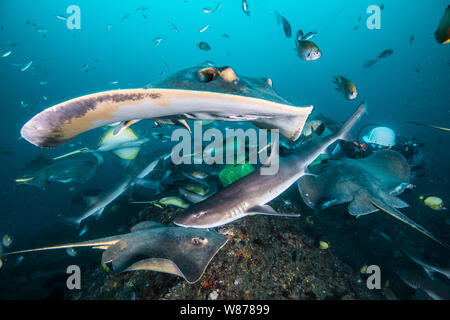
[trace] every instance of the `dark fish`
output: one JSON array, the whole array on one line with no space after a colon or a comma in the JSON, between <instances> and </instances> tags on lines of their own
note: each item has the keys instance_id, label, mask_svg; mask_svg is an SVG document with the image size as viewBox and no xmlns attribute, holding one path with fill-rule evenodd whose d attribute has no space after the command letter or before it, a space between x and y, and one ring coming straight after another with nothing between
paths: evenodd
<instances>
[{"instance_id":1,"label":"dark fish","mask_svg":"<svg viewBox=\"0 0 450 320\"><path fill-rule=\"evenodd\" d=\"M370 59L372 60L368 60L363 66L363 69L364 67L366 69L371 67L379 60L375 59Z\"/></svg>"},{"instance_id":2,"label":"dark fish","mask_svg":"<svg viewBox=\"0 0 450 320\"><path fill-rule=\"evenodd\" d=\"M208 43L201 41L203 42L198 43L198 48L205 51L209 51L211 48Z\"/></svg>"},{"instance_id":3,"label":"dark fish","mask_svg":"<svg viewBox=\"0 0 450 320\"><path fill-rule=\"evenodd\" d=\"M288 38L291 37L292 33L290 23L281 15L276 11L274 11L278 25L283 24L283 29L285 34Z\"/></svg>"},{"instance_id":4,"label":"dark fish","mask_svg":"<svg viewBox=\"0 0 450 320\"><path fill-rule=\"evenodd\" d=\"M221 37L228 38L229 38L229 35L226 33L225 33L221 35L223 36Z\"/></svg>"},{"instance_id":5,"label":"dark fish","mask_svg":"<svg viewBox=\"0 0 450 320\"><path fill-rule=\"evenodd\" d=\"M436 31L435 32L435 37L438 43L442 44L446 44L450 42L450 4L446 9L443 16L442 17L438 27Z\"/></svg>"},{"instance_id":6,"label":"dark fish","mask_svg":"<svg viewBox=\"0 0 450 320\"><path fill-rule=\"evenodd\" d=\"M384 4L381 4L380 6L380 10L384 10Z\"/></svg>"},{"instance_id":7,"label":"dark fish","mask_svg":"<svg viewBox=\"0 0 450 320\"><path fill-rule=\"evenodd\" d=\"M410 41L409 42L411 46L414 40L414 36L415 37L413 33L410 38Z\"/></svg>"},{"instance_id":8,"label":"dark fish","mask_svg":"<svg viewBox=\"0 0 450 320\"><path fill-rule=\"evenodd\" d=\"M358 19L358 22L360 22L362 18L362 15L360 15Z\"/></svg>"},{"instance_id":9,"label":"dark fish","mask_svg":"<svg viewBox=\"0 0 450 320\"><path fill-rule=\"evenodd\" d=\"M248 5L246 0L242 0L242 8L245 14L249 17L250 17L250 13L248 9Z\"/></svg>"},{"instance_id":10,"label":"dark fish","mask_svg":"<svg viewBox=\"0 0 450 320\"><path fill-rule=\"evenodd\" d=\"M422 71L420 69L416 67L415 70L418 74L419 73Z\"/></svg>"},{"instance_id":11,"label":"dark fish","mask_svg":"<svg viewBox=\"0 0 450 320\"><path fill-rule=\"evenodd\" d=\"M0 155L5 156L12 156L12 152L8 150L1 150L0 153Z\"/></svg>"},{"instance_id":12,"label":"dark fish","mask_svg":"<svg viewBox=\"0 0 450 320\"><path fill-rule=\"evenodd\" d=\"M378 58L385 58L393 54L394 50L390 49L387 49L383 51L379 54Z\"/></svg>"},{"instance_id":13,"label":"dark fish","mask_svg":"<svg viewBox=\"0 0 450 320\"><path fill-rule=\"evenodd\" d=\"M124 15L121 20L124 20L128 18L129 17L129 13L128 13Z\"/></svg>"},{"instance_id":14,"label":"dark fish","mask_svg":"<svg viewBox=\"0 0 450 320\"><path fill-rule=\"evenodd\" d=\"M310 39L316 33L314 32L310 32L305 35L304 35L302 30L299 30L297 33L296 45L296 49L298 56L302 59L306 61L313 61L318 59L321 57L322 53L315 43L311 41L305 40L306 39Z\"/></svg>"},{"instance_id":15,"label":"dark fish","mask_svg":"<svg viewBox=\"0 0 450 320\"><path fill-rule=\"evenodd\" d=\"M357 30L360 26L356 25L358 26L353 27L353 30Z\"/></svg>"}]
</instances>

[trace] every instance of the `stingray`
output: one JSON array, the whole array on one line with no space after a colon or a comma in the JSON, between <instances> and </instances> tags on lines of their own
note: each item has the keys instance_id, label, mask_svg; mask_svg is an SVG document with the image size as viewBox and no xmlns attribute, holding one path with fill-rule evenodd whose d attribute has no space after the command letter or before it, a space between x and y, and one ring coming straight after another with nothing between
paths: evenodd
<instances>
[{"instance_id":1,"label":"stingray","mask_svg":"<svg viewBox=\"0 0 450 320\"><path fill-rule=\"evenodd\" d=\"M94 154L96 161L85 159L68 159L56 161L47 160L47 159L40 156L27 165L27 169L23 177L15 179L15 183L30 185L43 189L49 186L51 182L66 184L74 182L85 183L91 179L99 166L103 163L103 157L98 154Z\"/></svg>"},{"instance_id":2,"label":"stingray","mask_svg":"<svg viewBox=\"0 0 450 320\"><path fill-rule=\"evenodd\" d=\"M88 247L105 250L102 256L102 263L107 264L111 263L113 270L117 273L140 270L148 270L178 275L190 283L194 283L198 281L215 255L227 243L227 238L212 230L196 229L177 227L168 227L153 221L144 221L132 227L130 233L81 242L6 253L2 256L31 252L80 247Z\"/></svg>"},{"instance_id":3,"label":"stingray","mask_svg":"<svg viewBox=\"0 0 450 320\"><path fill-rule=\"evenodd\" d=\"M24 139L39 147L54 147L73 138L79 134L95 128L118 122L125 122L142 119L165 120L170 123L176 120L206 120L251 121L259 127L270 129L280 129L280 133L290 139L295 140L299 137L307 118L313 107L297 107L290 104L276 93L272 87L272 80L265 78L238 77L231 67L210 67L198 66L176 72L164 80L153 83L142 89L129 89L100 92L79 97L66 101L46 109L36 115L22 127L21 134Z\"/></svg>"},{"instance_id":4,"label":"stingray","mask_svg":"<svg viewBox=\"0 0 450 320\"><path fill-rule=\"evenodd\" d=\"M344 158L340 160L331 161L310 167L311 175L303 176L298 182L299 191L306 204L313 208L323 209L335 205L349 202L348 211L351 215L358 216L369 214L381 210L419 231L433 240L446 247L448 246L437 239L427 230L410 219L396 208L406 208L409 205L396 196L402 193L406 188L411 186L410 181L410 168L404 157L397 152L390 150L384 150L362 159L354 159Z\"/></svg>"}]
</instances>

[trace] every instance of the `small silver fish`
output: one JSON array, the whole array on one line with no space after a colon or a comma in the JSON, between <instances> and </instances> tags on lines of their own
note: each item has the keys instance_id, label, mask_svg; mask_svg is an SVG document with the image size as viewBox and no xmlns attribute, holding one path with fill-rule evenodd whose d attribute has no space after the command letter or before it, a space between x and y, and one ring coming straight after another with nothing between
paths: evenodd
<instances>
[{"instance_id":1,"label":"small silver fish","mask_svg":"<svg viewBox=\"0 0 450 320\"><path fill-rule=\"evenodd\" d=\"M159 45L163 39L164 38L158 37L157 37L153 39L154 45L154 47L158 47Z\"/></svg>"},{"instance_id":2,"label":"small silver fish","mask_svg":"<svg viewBox=\"0 0 450 320\"><path fill-rule=\"evenodd\" d=\"M205 30L209 28L210 25L209 24L207 25L200 30L198 31L201 33L205 31Z\"/></svg>"},{"instance_id":3,"label":"small silver fish","mask_svg":"<svg viewBox=\"0 0 450 320\"><path fill-rule=\"evenodd\" d=\"M9 51L5 53L1 56L4 58L9 56L12 52L13 51Z\"/></svg>"},{"instance_id":4,"label":"small silver fish","mask_svg":"<svg viewBox=\"0 0 450 320\"><path fill-rule=\"evenodd\" d=\"M27 70L32 65L33 61L31 61L29 62L23 66L20 70L21 72L22 70L22 72Z\"/></svg>"},{"instance_id":5,"label":"small silver fish","mask_svg":"<svg viewBox=\"0 0 450 320\"><path fill-rule=\"evenodd\" d=\"M68 248L67 247L66 252L69 256L75 257L77 255L77 251L74 248L70 247L72 248Z\"/></svg>"},{"instance_id":6,"label":"small silver fish","mask_svg":"<svg viewBox=\"0 0 450 320\"><path fill-rule=\"evenodd\" d=\"M81 231L80 232L78 236L81 237L82 236L87 232L88 228L86 225L85 225Z\"/></svg>"},{"instance_id":7,"label":"small silver fish","mask_svg":"<svg viewBox=\"0 0 450 320\"><path fill-rule=\"evenodd\" d=\"M175 32L178 32L178 30L174 23L170 21L168 21L169 24Z\"/></svg>"},{"instance_id":8,"label":"small silver fish","mask_svg":"<svg viewBox=\"0 0 450 320\"><path fill-rule=\"evenodd\" d=\"M248 4L246 0L242 0L242 8L245 14L249 17L250 17L250 13L248 8Z\"/></svg>"},{"instance_id":9,"label":"small silver fish","mask_svg":"<svg viewBox=\"0 0 450 320\"><path fill-rule=\"evenodd\" d=\"M68 18L62 15L57 15L56 18L60 20L66 21L67 19Z\"/></svg>"},{"instance_id":10,"label":"small silver fish","mask_svg":"<svg viewBox=\"0 0 450 320\"><path fill-rule=\"evenodd\" d=\"M43 85L47 85L48 83L48 81L41 81L39 84L43 86Z\"/></svg>"}]
</instances>

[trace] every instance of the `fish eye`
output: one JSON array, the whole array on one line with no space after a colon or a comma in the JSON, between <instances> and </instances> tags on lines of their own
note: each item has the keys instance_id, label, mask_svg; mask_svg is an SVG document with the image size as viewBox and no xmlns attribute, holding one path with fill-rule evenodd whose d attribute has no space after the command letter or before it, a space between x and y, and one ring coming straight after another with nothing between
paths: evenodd
<instances>
[{"instance_id":1,"label":"fish eye","mask_svg":"<svg viewBox=\"0 0 450 320\"><path fill-rule=\"evenodd\" d=\"M199 218L200 217L206 213L206 211L201 211L197 213L193 216L196 218Z\"/></svg>"},{"instance_id":2,"label":"fish eye","mask_svg":"<svg viewBox=\"0 0 450 320\"><path fill-rule=\"evenodd\" d=\"M207 238L201 237L195 237L191 239L191 243L195 246L203 245L208 243L208 242Z\"/></svg>"},{"instance_id":3,"label":"fish eye","mask_svg":"<svg viewBox=\"0 0 450 320\"><path fill-rule=\"evenodd\" d=\"M218 73L217 71L218 71L216 67L208 67L210 68L205 68L198 71L197 74L197 79L199 82L206 83L213 81L217 77Z\"/></svg>"}]
</instances>

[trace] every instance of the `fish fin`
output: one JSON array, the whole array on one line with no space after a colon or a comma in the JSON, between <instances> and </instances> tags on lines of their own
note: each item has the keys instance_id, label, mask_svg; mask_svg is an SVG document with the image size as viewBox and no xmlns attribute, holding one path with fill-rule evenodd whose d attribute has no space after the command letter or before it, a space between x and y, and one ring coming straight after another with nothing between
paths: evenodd
<instances>
[{"instance_id":1,"label":"fish fin","mask_svg":"<svg viewBox=\"0 0 450 320\"><path fill-rule=\"evenodd\" d=\"M162 224L154 221L143 221L133 226L130 231L133 232L146 229L155 228L165 227L166 226Z\"/></svg>"},{"instance_id":2,"label":"fish fin","mask_svg":"<svg viewBox=\"0 0 450 320\"><path fill-rule=\"evenodd\" d=\"M444 243L439 240L430 232L410 219L398 210L388 205L381 201L372 199L371 201L374 206L387 213L393 217L401 221L422 233L434 241L447 248L448 249L450 249L450 246Z\"/></svg>"},{"instance_id":3,"label":"fish fin","mask_svg":"<svg viewBox=\"0 0 450 320\"><path fill-rule=\"evenodd\" d=\"M102 208L98 210L93 214L96 218L98 220L101 216L105 208L104 206L103 208Z\"/></svg>"},{"instance_id":4,"label":"fish fin","mask_svg":"<svg viewBox=\"0 0 450 320\"><path fill-rule=\"evenodd\" d=\"M73 227L74 225L77 228L79 228L82 220L78 217L71 217L67 218L61 218L61 221L64 223Z\"/></svg>"},{"instance_id":5,"label":"fish fin","mask_svg":"<svg viewBox=\"0 0 450 320\"><path fill-rule=\"evenodd\" d=\"M367 113L367 105L365 101L362 101L356 110L352 115L342 126L338 131L338 135L339 139L347 141L353 141L350 136L350 133L352 129L356 123L363 115Z\"/></svg>"},{"instance_id":6,"label":"fish fin","mask_svg":"<svg viewBox=\"0 0 450 320\"><path fill-rule=\"evenodd\" d=\"M272 165L272 161L274 161L274 159L279 159L279 136L278 135L274 136L271 136L275 138L271 145L271 154L263 164L264 167L269 167ZM265 150L267 148L265 147L258 152L259 153Z\"/></svg>"},{"instance_id":7,"label":"fish fin","mask_svg":"<svg viewBox=\"0 0 450 320\"><path fill-rule=\"evenodd\" d=\"M87 207L90 207L95 205L99 200L99 196L82 196L83 200L84 200Z\"/></svg>"},{"instance_id":8,"label":"fish fin","mask_svg":"<svg viewBox=\"0 0 450 320\"><path fill-rule=\"evenodd\" d=\"M357 197L348 205L348 210L350 214L356 216L369 214L375 212L380 210L372 204L369 199L368 199L364 197Z\"/></svg>"},{"instance_id":9,"label":"fish fin","mask_svg":"<svg viewBox=\"0 0 450 320\"><path fill-rule=\"evenodd\" d=\"M257 205L259 206L255 206L248 210L248 214L251 215L259 214L262 215L280 216L295 217L299 217L300 215L301 214L285 213L280 213L274 210L273 208L268 205Z\"/></svg>"},{"instance_id":10,"label":"fish fin","mask_svg":"<svg viewBox=\"0 0 450 320\"><path fill-rule=\"evenodd\" d=\"M398 198L393 196L389 196L389 197L384 198L385 202L389 205L395 208L405 208L410 206L405 202L402 200Z\"/></svg>"}]
</instances>

